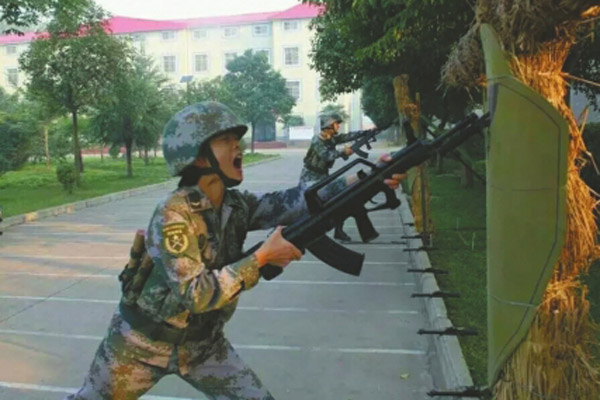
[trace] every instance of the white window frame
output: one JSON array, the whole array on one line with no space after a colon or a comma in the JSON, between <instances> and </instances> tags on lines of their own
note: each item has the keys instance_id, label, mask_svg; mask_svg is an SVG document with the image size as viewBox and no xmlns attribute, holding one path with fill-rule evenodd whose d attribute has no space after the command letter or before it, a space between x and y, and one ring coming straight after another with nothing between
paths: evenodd
<instances>
[{"instance_id":1,"label":"white window frame","mask_svg":"<svg viewBox=\"0 0 600 400\"><path fill-rule=\"evenodd\" d=\"M270 48L257 48L253 50L255 54L256 53L261 52L266 52L267 54L267 59L269 64L272 64L272 52Z\"/></svg>"},{"instance_id":2,"label":"white window frame","mask_svg":"<svg viewBox=\"0 0 600 400\"><path fill-rule=\"evenodd\" d=\"M222 34L223 38L228 39L236 38L239 37L240 26L224 26L223 29ZM226 33L228 29L234 29L235 31L236 32L232 35L227 35Z\"/></svg>"},{"instance_id":3,"label":"white window frame","mask_svg":"<svg viewBox=\"0 0 600 400\"><path fill-rule=\"evenodd\" d=\"M129 36L132 42L137 43L145 43L146 39L146 36L142 33L133 33L129 35Z\"/></svg>"},{"instance_id":4,"label":"white window frame","mask_svg":"<svg viewBox=\"0 0 600 400\"><path fill-rule=\"evenodd\" d=\"M252 25L252 36L257 37L266 37L270 36L270 30L271 32L270 25L265 23L266 24L260 24ZM263 33L256 33L255 29L258 28L260 28L263 27L265 28L265 32Z\"/></svg>"},{"instance_id":5,"label":"white window frame","mask_svg":"<svg viewBox=\"0 0 600 400\"><path fill-rule=\"evenodd\" d=\"M4 69L5 75L5 80L7 85L9 86L18 87L19 83L19 71L17 67L7 67ZM16 71L16 81L11 83L10 78L10 71L14 71L12 70Z\"/></svg>"},{"instance_id":6,"label":"white window frame","mask_svg":"<svg viewBox=\"0 0 600 400\"><path fill-rule=\"evenodd\" d=\"M167 30L165 31L161 31L161 39L164 41L175 41L177 38L177 31L171 30ZM172 37L165 37L166 34L172 35Z\"/></svg>"},{"instance_id":7,"label":"white window frame","mask_svg":"<svg viewBox=\"0 0 600 400\"><path fill-rule=\"evenodd\" d=\"M194 53L192 59L192 69L193 73L198 74L205 74L209 72L210 70L210 59L208 53ZM205 56L206 58L206 70L198 70L197 67L196 56Z\"/></svg>"},{"instance_id":8,"label":"white window frame","mask_svg":"<svg viewBox=\"0 0 600 400\"><path fill-rule=\"evenodd\" d=\"M283 62L282 62L284 67L299 67L301 64L301 47L299 46L285 46L284 45L282 54L283 56ZM298 62L295 64L288 64L286 61L286 50L288 50L289 49L297 49L298 55Z\"/></svg>"},{"instance_id":9,"label":"white window frame","mask_svg":"<svg viewBox=\"0 0 600 400\"><path fill-rule=\"evenodd\" d=\"M18 48L17 50L17 45L11 44L5 46L5 53L8 55L13 55L17 54Z\"/></svg>"},{"instance_id":10,"label":"white window frame","mask_svg":"<svg viewBox=\"0 0 600 400\"><path fill-rule=\"evenodd\" d=\"M302 99L302 81L299 79L286 79L286 92L287 90L289 95L290 94L287 86L288 83L298 83L298 98L295 99L296 103L300 102Z\"/></svg>"},{"instance_id":11,"label":"white window frame","mask_svg":"<svg viewBox=\"0 0 600 400\"><path fill-rule=\"evenodd\" d=\"M161 58L161 63L162 69L161 67L162 72L166 73L167 74L174 74L178 73L178 58L176 54L163 54ZM165 58L167 57L173 57L175 61L174 62L174 71L166 71L165 66Z\"/></svg>"},{"instance_id":12,"label":"white window frame","mask_svg":"<svg viewBox=\"0 0 600 400\"><path fill-rule=\"evenodd\" d=\"M282 30L285 32L296 32L300 31L301 25L301 21L299 20L284 20ZM295 24L295 28L291 29L287 29L286 27L286 23L293 23Z\"/></svg>"},{"instance_id":13,"label":"white window frame","mask_svg":"<svg viewBox=\"0 0 600 400\"><path fill-rule=\"evenodd\" d=\"M201 28L193 30L193 40L198 41L200 41L205 40L209 38L209 30L204 28Z\"/></svg>"}]
</instances>

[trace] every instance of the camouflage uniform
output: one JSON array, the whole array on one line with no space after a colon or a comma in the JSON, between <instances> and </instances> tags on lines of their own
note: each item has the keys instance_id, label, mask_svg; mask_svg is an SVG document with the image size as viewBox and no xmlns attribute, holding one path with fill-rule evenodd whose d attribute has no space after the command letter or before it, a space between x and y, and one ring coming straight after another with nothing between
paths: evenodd
<instances>
[{"instance_id":1,"label":"camouflage uniform","mask_svg":"<svg viewBox=\"0 0 600 400\"><path fill-rule=\"evenodd\" d=\"M273 398L253 371L244 363L224 336L222 328L234 313L240 294L256 285L259 278L259 268L254 255L242 257L242 247L248 230L266 229L282 224L288 224L307 212L301 186L262 195L226 189L220 212L216 210L198 186L184 186L173 192L158 205L150 221L146 237L146 249L155 264L134 306L127 305L124 296L98 349L82 388L75 394L68 396L68 400L137 399L167 374L176 374L212 399L269 399ZM193 332L169 341L157 339L155 332L160 331ZM172 120L164 131L180 136L187 131L181 125L172 131ZM177 165L170 170L176 173L188 163L185 157L175 157ZM174 119L194 123L189 112L177 114ZM213 103L209 103L200 110L211 109ZM230 126L237 121L231 120L223 124ZM168 146L173 144L173 140L166 140ZM188 156L196 157L191 149Z\"/></svg>"}]
</instances>

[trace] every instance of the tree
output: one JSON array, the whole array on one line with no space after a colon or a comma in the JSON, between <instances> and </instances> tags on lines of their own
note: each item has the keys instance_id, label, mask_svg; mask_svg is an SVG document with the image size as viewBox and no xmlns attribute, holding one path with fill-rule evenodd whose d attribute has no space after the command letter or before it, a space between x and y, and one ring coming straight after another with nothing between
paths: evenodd
<instances>
[{"instance_id":1,"label":"tree","mask_svg":"<svg viewBox=\"0 0 600 400\"><path fill-rule=\"evenodd\" d=\"M290 113L295 104L294 98L287 92L284 79L279 72L274 71L270 66L265 55L260 53L254 53L248 49L243 55L236 58L227 64L228 73L224 76L223 80L234 100L233 109L242 119L250 124L252 129L251 151L254 152L255 131L258 124L274 123Z\"/></svg>"},{"instance_id":2,"label":"tree","mask_svg":"<svg viewBox=\"0 0 600 400\"><path fill-rule=\"evenodd\" d=\"M39 25L42 21L43 17L65 12L67 10L75 10L91 3L91 0L3 0L0 4L0 19L1 31L6 34L14 34L23 35L22 29L29 29L34 26Z\"/></svg>"},{"instance_id":3,"label":"tree","mask_svg":"<svg viewBox=\"0 0 600 400\"><path fill-rule=\"evenodd\" d=\"M230 89L224 82L222 77L220 76L215 78L198 82L192 82L186 90L181 95L181 97L189 99L189 104L205 101L214 101L219 102L233 109L238 106L233 94L231 93Z\"/></svg>"},{"instance_id":4,"label":"tree","mask_svg":"<svg viewBox=\"0 0 600 400\"><path fill-rule=\"evenodd\" d=\"M29 92L49 103L53 103L67 110L71 115L73 126L73 153L78 171L83 172L83 164L78 133L78 114L101 99L107 85L117 73L127 58L125 43L107 33L104 21L105 13L93 4L85 7L70 9L56 15L48 26L48 35L42 35L32 42L29 49L22 54L19 60L21 69L29 75L27 86Z\"/></svg>"},{"instance_id":5,"label":"tree","mask_svg":"<svg viewBox=\"0 0 600 400\"><path fill-rule=\"evenodd\" d=\"M410 77L409 85L412 92L421 94L423 114L436 116L443 120L460 118L471 101L466 92L457 90L447 91L440 87L440 71L456 41L466 32L473 17L473 12L469 3L464 1L380 0L304 0L309 3L326 6L324 13L313 20L312 27L315 31L311 56L313 65L322 75L321 93L326 98L332 98L339 94L359 89L370 79L405 74Z\"/></svg>"},{"instance_id":6,"label":"tree","mask_svg":"<svg viewBox=\"0 0 600 400\"><path fill-rule=\"evenodd\" d=\"M33 147L35 143L35 128L30 117L28 107L24 106L20 100L18 94L8 95L0 88L0 175L10 170L14 170L19 168L26 162L33 152Z\"/></svg>"},{"instance_id":7,"label":"tree","mask_svg":"<svg viewBox=\"0 0 600 400\"><path fill-rule=\"evenodd\" d=\"M124 145L126 149L127 171L127 177L133 176L132 169L132 156L133 146L137 145L145 150L147 163L147 152L156 145L161 131L170 114L170 110L164 100L164 86L166 79L158 72L150 58L139 54L131 54L125 67L121 69L107 88L107 96L98 105L95 110L92 124L96 139L102 143L109 143L115 146Z\"/></svg>"},{"instance_id":8,"label":"tree","mask_svg":"<svg viewBox=\"0 0 600 400\"><path fill-rule=\"evenodd\" d=\"M397 108L395 102L393 86L393 78L390 76L378 76L380 77L365 78L362 91L361 104L362 108L367 116L374 122L376 126L381 127L389 125L398 115Z\"/></svg>"}]
</instances>

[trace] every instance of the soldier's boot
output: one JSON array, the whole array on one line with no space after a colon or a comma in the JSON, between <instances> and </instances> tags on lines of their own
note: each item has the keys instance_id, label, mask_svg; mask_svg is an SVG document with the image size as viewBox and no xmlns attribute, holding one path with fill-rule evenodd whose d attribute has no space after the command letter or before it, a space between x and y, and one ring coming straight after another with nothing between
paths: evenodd
<instances>
[{"instance_id":1,"label":"soldier's boot","mask_svg":"<svg viewBox=\"0 0 600 400\"><path fill-rule=\"evenodd\" d=\"M351 241L351 237L348 235L343 231L341 226L337 226L335 229L334 234L334 238L343 241Z\"/></svg>"}]
</instances>

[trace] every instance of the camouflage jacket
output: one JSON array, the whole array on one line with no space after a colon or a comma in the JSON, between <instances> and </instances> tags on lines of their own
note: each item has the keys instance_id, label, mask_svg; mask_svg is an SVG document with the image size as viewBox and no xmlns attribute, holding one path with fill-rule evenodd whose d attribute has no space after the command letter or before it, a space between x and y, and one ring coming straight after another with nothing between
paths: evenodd
<instances>
[{"instance_id":1,"label":"camouflage jacket","mask_svg":"<svg viewBox=\"0 0 600 400\"><path fill-rule=\"evenodd\" d=\"M361 132L353 132L346 134L337 134L329 139L322 138L321 134L315 135L311 141L310 147L304 159L304 166L300 176L300 182L313 182L318 181L329 175L329 170L333 165L336 158L343 157L344 151L338 151L335 146L341 143L346 143L354 140L359 136Z\"/></svg>"}]
</instances>

